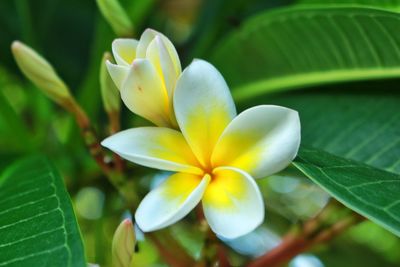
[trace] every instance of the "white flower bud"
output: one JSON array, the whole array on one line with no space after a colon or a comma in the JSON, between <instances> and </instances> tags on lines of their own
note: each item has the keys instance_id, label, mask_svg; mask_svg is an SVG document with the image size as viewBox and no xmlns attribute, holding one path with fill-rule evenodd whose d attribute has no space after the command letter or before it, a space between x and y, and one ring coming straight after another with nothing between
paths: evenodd
<instances>
[{"instance_id":1,"label":"white flower bud","mask_svg":"<svg viewBox=\"0 0 400 267\"><path fill-rule=\"evenodd\" d=\"M71 98L70 92L65 84L57 74L53 68L48 61L47 61L35 51L31 48L24 44L18 41L14 41L12 44L11 49L15 59L19 67L25 76L30 80L41 90L49 97L56 102L60 104Z\"/></svg>"},{"instance_id":2,"label":"white flower bud","mask_svg":"<svg viewBox=\"0 0 400 267\"><path fill-rule=\"evenodd\" d=\"M112 59L111 53L105 52L103 56L100 69L100 83L101 93L103 101L104 107L107 113L113 113L117 112L117 114L120 110L120 97L119 92L117 88L111 78L107 70L106 64L106 60L107 61Z\"/></svg>"},{"instance_id":3,"label":"white flower bud","mask_svg":"<svg viewBox=\"0 0 400 267\"><path fill-rule=\"evenodd\" d=\"M131 219L126 219L121 222L114 234L112 245L112 267L129 267L132 261L135 245L135 234L133 225Z\"/></svg>"}]
</instances>

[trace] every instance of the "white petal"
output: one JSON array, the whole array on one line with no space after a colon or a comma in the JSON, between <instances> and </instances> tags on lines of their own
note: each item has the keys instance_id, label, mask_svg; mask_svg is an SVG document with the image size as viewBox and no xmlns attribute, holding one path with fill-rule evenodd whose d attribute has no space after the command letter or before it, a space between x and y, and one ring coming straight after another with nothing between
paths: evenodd
<instances>
[{"instance_id":1,"label":"white petal","mask_svg":"<svg viewBox=\"0 0 400 267\"><path fill-rule=\"evenodd\" d=\"M223 133L215 148L212 157L212 166L231 166L239 168L247 172L254 178L259 178L267 176L280 171L288 166L296 156L300 145L300 122L298 114L296 111L284 107L269 105L264 105L251 108L241 113L231 122Z\"/></svg>"},{"instance_id":2,"label":"white petal","mask_svg":"<svg viewBox=\"0 0 400 267\"><path fill-rule=\"evenodd\" d=\"M158 36L160 37L170 56L172 60L175 70L176 74L181 72L181 66L179 58L176 50L174 46L170 40L164 35L161 33L151 29L146 29L141 36L141 37L138 44L137 51L137 57L139 57L143 58L146 56L149 45L157 35Z\"/></svg>"},{"instance_id":3,"label":"white petal","mask_svg":"<svg viewBox=\"0 0 400 267\"><path fill-rule=\"evenodd\" d=\"M177 173L170 177L158 187L150 192L141 202L136 212L135 217L137 224L144 232L153 231L166 227L176 222L185 216L199 203L210 180L209 174L202 178L199 176L181 173Z\"/></svg>"},{"instance_id":4,"label":"white petal","mask_svg":"<svg viewBox=\"0 0 400 267\"><path fill-rule=\"evenodd\" d=\"M177 171L187 172L197 174L202 174L201 170L194 166L198 166L197 160L192 153L181 133L172 129L159 127L140 127L122 131L105 139L101 144L128 160L141 165L162 170Z\"/></svg>"},{"instance_id":5,"label":"white petal","mask_svg":"<svg viewBox=\"0 0 400 267\"><path fill-rule=\"evenodd\" d=\"M128 75L129 71L129 67L125 66L122 66L114 64L109 61L106 61L106 65L109 73L117 88L120 90L125 80Z\"/></svg>"},{"instance_id":6,"label":"white petal","mask_svg":"<svg viewBox=\"0 0 400 267\"><path fill-rule=\"evenodd\" d=\"M160 36L156 36L151 42L148 47L146 54L146 58L150 60L156 68L159 74L163 79L170 100L172 100L173 92L175 88L176 82L181 72L176 72L172 59L165 45L162 41Z\"/></svg>"},{"instance_id":7,"label":"white petal","mask_svg":"<svg viewBox=\"0 0 400 267\"><path fill-rule=\"evenodd\" d=\"M142 34L139 41L137 49L137 56L141 58L143 58L146 56L146 52L148 47L150 43L158 33L159 35L160 33L154 30L150 29L146 29Z\"/></svg>"},{"instance_id":8,"label":"white petal","mask_svg":"<svg viewBox=\"0 0 400 267\"><path fill-rule=\"evenodd\" d=\"M238 169L230 167L221 167L214 170L212 176L212 180L207 188L202 201L204 214L212 230L218 235L230 239L239 237L249 233L261 224L264 219L264 205L262 197L257 185L252 177L248 174Z\"/></svg>"},{"instance_id":9,"label":"white petal","mask_svg":"<svg viewBox=\"0 0 400 267\"><path fill-rule=\"evenodd\" d=\"M127 66L129 66L133 61L136 57L136 51L138 43L138 41L134 39L130 39L118 38L120 39L115 39L112 44L112 51L115 59L118 65Z\"/></svg>"},{"instance_id":10,"label":"white petal","mask_svg":"<svg viewBox=\"0 0 400 267\"><path fill-rule=\"evenodd\" d=\"M193 151L203 165L208 168L211 153L222 132L225 128L235 116L236 112L233 100L228 87L225 81L219 72L208 62L201 60L196 60L184 70L177 83L174 96L174 108L176 117L181 130Z\"/></svg>"},{"instance_id":11,"label":"white petal","mask_svg":"<svg viewBox=\"0 0 400 267\"><path fill-rule=\"evenodd\" d=\"M264 254L271 250L281 243L281 239L278 234L263 226L260 226L250 233L240 237L233 239L229 239L218 237L225 243L240 254L252 257L259 257Z\"/></svg>"},{"instance_id":12,"label":"white petal","mask_svg":"<svg viewBox=\"0 0 400 267\"><path fill-rule=\"evenodd\" d=\"M159 126L170 126L170 121L169 117L170 113L169 102L167 93L155 68L148 59L135 59L127 77L121 88L121 97L126 106L133 112L149 120Z\"/></svg>"}]
</instances>

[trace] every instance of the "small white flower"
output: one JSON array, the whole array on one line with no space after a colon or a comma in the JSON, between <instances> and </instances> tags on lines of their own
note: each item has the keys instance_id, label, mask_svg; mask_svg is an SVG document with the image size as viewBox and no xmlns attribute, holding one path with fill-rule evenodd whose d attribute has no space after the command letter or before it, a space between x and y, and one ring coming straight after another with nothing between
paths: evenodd
<instances>
[{"instance_id":1,"label":"small white flower","mask_svg":"<svg viewBox=\"0 0 400 267\"><path fill-rule=\"evenodd\" d=\"M181 67L179 58L173 45L169 39L160 33L151 29L147 29L142 35L139 41L134 39L117 39L113 41L112 50L116 63L107 62L107 67L113 80L120 91L122 99L126 106L134 113L147 119L157 125L162 126L176 128L177 126L172 104L174 91L178 77L181 73Z\"/></svg>"}]
</instances>

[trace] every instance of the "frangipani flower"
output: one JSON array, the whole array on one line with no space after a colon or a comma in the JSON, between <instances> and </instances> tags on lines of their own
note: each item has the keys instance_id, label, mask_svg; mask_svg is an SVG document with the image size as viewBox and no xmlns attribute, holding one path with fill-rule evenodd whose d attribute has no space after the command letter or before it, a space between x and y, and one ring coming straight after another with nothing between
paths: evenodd
<instances>
[{"instance_id":1,"label":"frangipani flower","mask_svg":"<svg viewBox=\"0 0 400 267\"><path fill-rule=\"evenodd\" d=\"M157 125L162 126L175 128L177 125L173 109L173 105L172 101L177 79L181 73L181 67L179 58L173 45L167 37L160 33L151 29L147 29L142 35L139 41L132 39L117 39L112 42L112 51L117 65L108 61L107 66L109 73L117 87L120 91L122 100L129 109L136 114L145 118Z\"/></svg>"},{"instance_id":2,"label":"frangipani flower","mask_svg":"<svg viewBox=\"0 0 400 267\"><path fill-rule=\"evenodd\" d=\"M171 225L184 217L201 201L205 217L214 233L226 238L235 238L253 231L264 220L264 206L262 196L254 179L267 176L284 169L296 156L300 141L300 122L297 112L283 107L268 105L257 106L249 109L236 116L235 106L229 90L222 76L211 64L201 60L195 60L181 75L177 83L174 98L174 107L177 121L182 132L167 128L157 127L144 127L125 130L108 138L101 143L128 160L148 167L177 172L168 178L158 187L150 192L142 201L135 214L136 222L143 231L153 231Z\"/></svg>"}]
</instances>

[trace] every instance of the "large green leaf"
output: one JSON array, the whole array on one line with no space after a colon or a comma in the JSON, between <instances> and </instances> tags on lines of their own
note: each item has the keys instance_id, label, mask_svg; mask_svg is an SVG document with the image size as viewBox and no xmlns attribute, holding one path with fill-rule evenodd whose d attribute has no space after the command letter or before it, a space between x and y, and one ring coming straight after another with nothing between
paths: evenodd
<instances>
[{"instance_id":1,"label":"large green leaf","mask_svg":"<svg viewBox=\"0 0 400 267\"><path fill-rule=\"evenodd\" d=\"M36 157L21 161L7 169L0 180L0 266L15 267L49 266L70 267L86 266L82 242L69 197L65 189L61 178L52 166L45 158Z\"/></svg>"},{"instance_id":2,"label":"large green leaf","mask_svg":"<svg viewBox=\"0 0 400 267\"><path fill-rule=\"evenodd\" d=\"M322 4L335 5L346 4L346 5L350 4L366 6L373 7L385 8L393 10L400 11L400 0L298 0L297 2L300 4Z\"/></svg>"},{"instance_id":3,"label":"large green leaf","mask_svg":"<svg viewBox=\"0 0 400 267\"><path fill-rule=\"evenodd\" d=\"M198 18L187 44L189 47L183 58L183 63L190 63L194 58L207 56L215 43L226 35L231 30L237 27L244 19L252 16L256 13L267 10L286 5L292 2L292 0L245 0L204 0L199 12Z\"/></svg>"},{"instance_id":4,"label":"large green leaf","mask_svg":"<svg viewBox=\"0 0 400 267\"><path fill-rule=\"evenodd\" d=\"M400 15L392 12L367 8L355 8L293 7L264 13L250 20L218 46L215 50L211 59L233 88L233 92L237 99L247 98L268 92L343 81L347 81L396 77L400 77L400 36L398 32L400 25Z\"/></svg>"},{"instance_id":5,"label":"large green leaf","mask_svg":"<svg viewBox=\"0 0 400 267\"><path fill-rule=\"evenodd\" d=\"M315 147L336 155L358 161L381 169L400 174L400 93L396 90L382 90L382 88L396 88L397 83L381 83L363 84L354 85L352 89L350 85L342 86L342 90L335 88L326 88L319 90L307 90L275 95L268 95L252 99L248 102L242 102L239 106L241 110L251 105L264 104L276 104L292 108L299 112L302 126L302 144Z\"/></svg>"},{"instance_id":6,"label":"large green leaf","mask_svg":"<svg viewBox=\"0 0 400 267\"><path fill-rule=\"evenodd\" d=\"M386 11L364 8L350 8L297 7L265 13L251 20L219 46L212 58L229 83L235 87L234 94L239 101L250 97L252 105L262 103L279 104L291 107L299 111L302 122L302 143L315 146L322 150L302 149L294 164L309 177L350 208L385 227L400 236L400 176L391 172L400 173L400 96L396 90L384 91L380 88L374 88L375 92L362 90L336 92L329 89L300 91L295 93L263 97L259 95L270 92L343 81L396 77L400 77L400 37L396 30L400 24L400 15ZM247 102L241 102L241 108L247 106ZM337 155L332 155L323 151L324 149Z\"/></svg>"},{"instance_id":7,"label":"large green leaf","mask_svg":"<svg viewBox=\"0 0 400 267\"><path fill-rule=\"evenodd\" d=\"M293 164L307 176L331 194L338 200L347 206L399 236L400 236L400 175L395 174L376 169L372 167L349 160L337 157L316 149L301 148L298 156Z\"/></svg>"}]
</instances>

